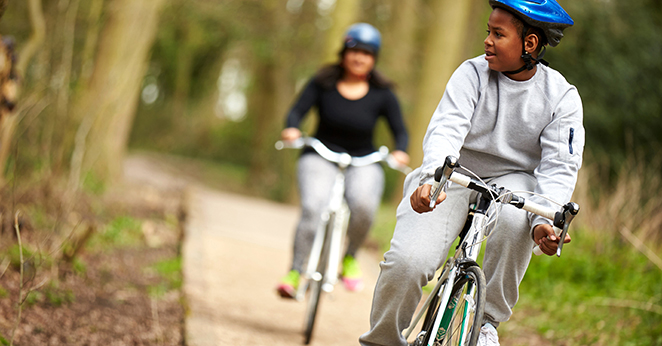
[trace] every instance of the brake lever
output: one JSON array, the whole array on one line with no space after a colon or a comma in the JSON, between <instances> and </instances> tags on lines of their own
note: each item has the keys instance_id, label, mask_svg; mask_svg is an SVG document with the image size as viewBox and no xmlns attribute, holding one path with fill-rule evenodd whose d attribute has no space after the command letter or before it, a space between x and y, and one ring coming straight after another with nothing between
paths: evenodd
<instances>
[{"instance_id":1,"label":"brake lever","mask_svg":"<svg viewBox=\"0 0 662 346\"><path fill-rule=\"evenodd\" d=\"M561 255L565 237L567 235L570 224L579 211L579 205L572 202L570 202L563 206L564 212L562 213L563 217L561 221L563 225L561 234L559 236L559 243L556 254L559 258ZM556 219L555 222L556 225Z\"/></svg>"}]
</instances>

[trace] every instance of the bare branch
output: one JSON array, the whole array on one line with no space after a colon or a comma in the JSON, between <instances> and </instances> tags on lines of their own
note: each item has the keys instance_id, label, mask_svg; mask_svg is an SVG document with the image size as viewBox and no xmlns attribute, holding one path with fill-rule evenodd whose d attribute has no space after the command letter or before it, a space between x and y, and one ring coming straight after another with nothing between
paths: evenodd
<instances>
[{"instance_id":1,"label":"bare branch","mask_svg":"<svg viewBox=\"0 0 662 346\"><path fill-rule=\"evenodd\" d=\"M41 0L28 0L29 12L33 31L29 40L18 55L21 57L17 65L17 70L20 75L24 75L26 69L30 61L44 41L46 29L46 23L44 17Z\"/></svg>"},{"instance_id":2,"label":"bare branch","mask_svg":"<svg viewBox=\"0 0 662 346\"><path fill-rule=\"evenodd\" d=\"M17 211L15 215L15 219L14 226L17 236L19 249L20 267L19 295L19 299L18 310L17 316L14 328L13 328L10 342L10 346L13 346L13 343L16 331L20 322L21 318L23 300L22 296L23 292L23 263L24 265L23 251L19 225L18 220L19 212Z\"/></svg>"}]
</instances>

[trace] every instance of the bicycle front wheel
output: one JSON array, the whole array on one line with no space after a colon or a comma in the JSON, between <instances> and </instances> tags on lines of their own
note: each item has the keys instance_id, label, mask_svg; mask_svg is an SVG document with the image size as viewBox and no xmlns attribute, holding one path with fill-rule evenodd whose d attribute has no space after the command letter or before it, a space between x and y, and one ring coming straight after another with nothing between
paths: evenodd
<instances>
[{"instance_id":1,"label":"bicycle front wheel","mask_svg":"<svg viewBox=\"0 0 662 346\"><path fill-rule=\"evenodd\" d=\"M474 265L461 270L456 279L453 288L448 304L445 308L440 327L436 332L434 345L444 346L448 345L465 346L475 346L477 343L483 319L485 303L485 293L486 281L483 273L480 267Z\"/></svg>"},{"instance_id":2,"label":"bicycle front wheel","mask_svg":"<svg viewBox=\"0 0 662 346\"><path fill-rule=\"evenodd\" d=\"M309 282L307 306L305 319L304 342L307 346L310 343L317 314L320 300L322 293L322 289L324 278L328 273L325 273L326 267L329 260L330 243L329 239L335 220L335 215L332 214L326 224L326 232L317 267L316 277L311 278Z\"/></svg>"},{"instance_id":3,"label":"bicycle front wheel","mask_svg":"<svg viewBox=\"0 0 662 346\"><path fill-rule=\"evenodd\" d=\"M309 294L308 303L306 309L306 324L304 334L304 342L307 346L310 343L312 336L313 329L316 317L320 299L322 291L322 279L318 280L311 280L309 286Z\"/></svg>"}]
</instances>

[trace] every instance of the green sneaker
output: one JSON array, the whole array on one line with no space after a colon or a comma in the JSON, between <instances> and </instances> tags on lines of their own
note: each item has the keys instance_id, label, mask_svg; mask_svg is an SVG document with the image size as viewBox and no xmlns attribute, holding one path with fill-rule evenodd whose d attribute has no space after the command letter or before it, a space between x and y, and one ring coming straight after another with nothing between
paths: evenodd
<instances>
[{"instance_id":1,"label":"green sneaker","mask_svg":"<svg viewBox=\"0 0 662 346\"><path fill-rule=\"evenodd\" d=\"M347 255L343 260L342 280L345 288L351 291L358 291L362 290L364 286L363 279L363 275L358 262L353 256Z\"/></svg>"},{"instance_id":2,"label":"green sneaker","mask_svg":"<svg viewBox=\"0 0 662 346\"><path fill-rule=\"evenodd\" d=\"M288 298L295 299L300 279L300 273L296 270L291 270L287 275L283 277L277 287L277 291L279 295L283 298Z\"/></svg>"}]
</instances>

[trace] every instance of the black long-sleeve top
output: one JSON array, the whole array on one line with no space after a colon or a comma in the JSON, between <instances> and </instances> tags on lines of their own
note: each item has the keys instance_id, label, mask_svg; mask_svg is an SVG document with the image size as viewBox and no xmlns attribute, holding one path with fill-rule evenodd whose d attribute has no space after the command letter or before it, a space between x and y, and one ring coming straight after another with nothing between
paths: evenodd
<instances>
[{"instance_id":1,"label":"black long-sleeve top","mask_svg":"<svg viewBox=\"0 0 662 346\"><path fill-rule=\"evenodd\" d=\"M298 127L312 106L316 106L319 114L319 121L315 136L330 149L337 152L346 152L353 156L361 156L369 154L375 151L373 143L373 132L378 119L381 115L385 117L393 135L396 149L406 151L408 140L408 135L403 120L399 104L396 97L389 88L379 88L371 84L368 93L362 98L355 100L348 100L340 94L335 86L330 89L325 89L312 79L308 84L295 104L289 112L286 122L286 127Z\"/></svg>"}]
</instances>

